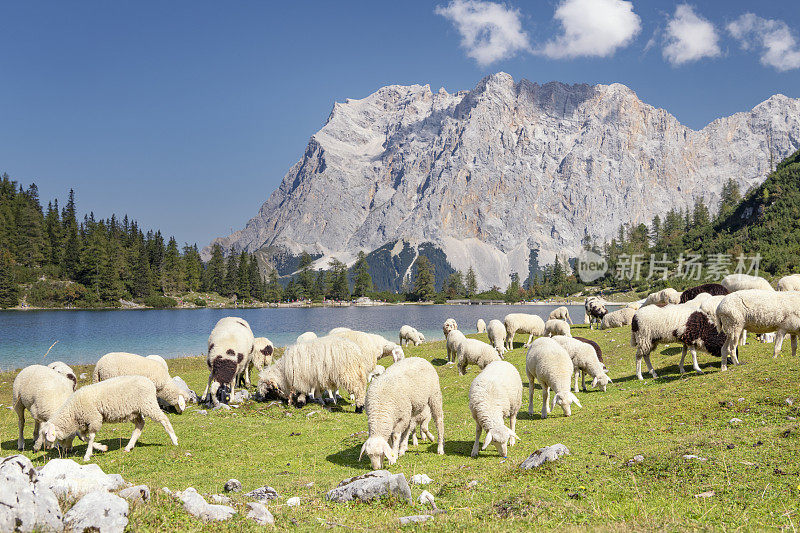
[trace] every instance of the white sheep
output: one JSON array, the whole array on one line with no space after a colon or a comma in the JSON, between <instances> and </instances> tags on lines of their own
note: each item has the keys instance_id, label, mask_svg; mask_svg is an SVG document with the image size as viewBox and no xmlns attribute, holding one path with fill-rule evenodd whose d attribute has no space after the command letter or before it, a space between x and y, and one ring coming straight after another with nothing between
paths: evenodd
<instances>
[{"instance_id":1,"label":"white sheep","mask_svg":"<svg viewBox=\"0 0 800 533\"><path fill-rule=\"evenodd\" d=\"M351 331L351 328L345 327L338 327L331 329L328 333L328 335L334 335L347 331Z\"/></svg>"},{"instance_id":2,"label":"white sheep","mask_svg":"<svg viewBox=\"0 0 800 533\"><path fill-rule=\"evenodd\" d=\"M415 356L395 363L378 379L374 381L367 392L366 407L368 422L369 437L362 446L359 461L365 453L370 459L373 469L381 469L384 457L391 464L395 463L398 457L404 453L412 427L412 420L420 416L428 406L437 428L438 439L437 454L444 455L444 423L441 391L437 372L427 360Z\"/></svg>"},{"instance_id":3,"label":"white sheep","mask_svg":"<svg viewBox=\"0 0 800 533\"><path fill-rule=\"evenodd\" d=\"M459 375L465 375L468 364L476 364L481 370L491 362L501 360L501 358L496 349L491 345L476 339L465 338L458 346L457 351L457 364Z\"/></svg>"},{"instance_id":4,"label":"white sheep","mask_svg":"<svg viewBox=\"0 0 800 533\"><path fill-rule=\"evenodd\" d=\"M381 365L376 365L374 369L369 373L368 378L368 382L369 382L385 373L385 367ZM335 395L334 397L334 402L335 400Z\"/></svg>"},{"instance_id":5,"label":"white sheep","mask_svg":"<svg viewBox=\"0 0 800 533\"><path fill-rule=\"evenodd\" d=\"M608 312L605 306L605 302L600 297L594 296L590 296L586 298L584 305L585 311L585 320L590 326L592 330L595 323L600 323L602 319Z\"/></svg>"},{"instance_id":6,"label":"white sheep","mask_svg":"<svg viewBox=\"0 0 800 533\"><path fill-rule=\"evenodd\" d=\"M740 338L742 330L746 329L757 334L775 332L774 358L780 353L784 336L789 334L791 339L792 355L796 355L797 337L800 332L800 293L793 291L779 291L753 289L734 292L724 298L717 308L717 318L726 337L721 369L727 370L726 354L732 358L734 364L739 364L736 354L736 339Z\"/></svg>"},{"instance_id":7,"label":"white sheep","mask_svg":"<svg viewBox=\"0 0 800 533\"><path fill-rule=\"evenodd\" d=\"M478 457L481 433L487 431L483 449L494 443L501 457L507 457L507 445L513 446L518 438L515 430L517 415L520 409L522 400L522 381L519 373L513 364L506 361L495 361L486 366L472 382L469 391L469 407L476 424L476 435L471 457ZM509 418L510 428L505 426L503 418Z\"/></svg>"},{"instance_id":8,"label":"white sheep","mask_svg":"<svg viewBox=\"0 0 800 533\"><path fill-rule=\"evenodd\" d=\"M490 344L497 350L498 354L502 358L507 351L505 347L506 331L505 325L501 321L494 319L489 322L486 330Z\"/></svg>"},{"instance_id":9,"label":"white sheep","mask_svg":"<svg viewBox=\"0 0 800 533\"><path fill-rule=\"evenodd\" d=\"M652 305L656 305L661 307L672 304L680 304L681 293L671 287L649 294L645 301L641 307Z\"/></svg>"},{"instance_id":10,"label":"white sheep","mask_svg":"<svg viewBox=\"0 0 800 533\"><path fill-rule=\"evenodd\" d=\"M334 333L329 334L343 337L355 342L361 349L364 355L370 357L370 371L379 359L390 355L395 363L405 357L403 349L397 344L388 340L381 335L349 329L341 329Z\"/></svg>"},{"instance_id":11,"label":"white sheep","mask_svg":"<svg viewBox=\"0 0 800 533\"><path fill-rule=\"evenodd\" d=\"M296 340L296 343L306 342L318 338L318 336L315 332L311 331L307 331L298 336Z\"/></svg>"},{"instance_id":12,"label":"white sheep","mask_svg":"<svg viewBox=\"0 0 800 533\"><path fill-rule=\"evenodd\" d=\"M46 366L51 369L52 369L70 379L73 383L73 391L77 386L77 378L73 370L69 366L64 363L60 361L56 361Z\"/></svg>"},{"instance_id":13,"label":"white sheep","mask_svg":"<svg viewBox=\"0 0 800 533\"><path fill-rule=\"evenodd\" d=\"M573 322L569 314L568 308L565 306L560 306L552 311L549 315L548 320L556 319L565 320L568 324L572 325Z\"/></svg>"},{"instance_id":14,"label":"white sheep","mask_svg":"<svg viewBox=\"0 0 800 533\"><path fill-rule=\"evenodd\" d=\"M445 338L447 338L448 333L453 330L458 330L458 325L454 318L448 318L443 324L442 330Z\"/></svg>"},{"instance_id":15,"label":"white sheep","mask_svg":"<svg viewBox=\"0 0 800 533\"><path fill-rule=\"evenodd\" d=\"M147 359L152 360L159 362L164 368L168 370L168 365L166 361L162 356L155 354L151 354L144 357Z\"/></svg>"},{"instance_id":16,"label":"white sheep","mask_svg":"<svg viewBox=\"0 0 800 533\"><path fill-rule=\"evenodd\" d=\"M574 367L568 352L557 342L550 337L542 337L535 340L529 348L526 357L526 372L529 384L529 400L528 413L533 415L533 395L535 380L539 380L543 395L541 418L547 418L551 410L549 398L551 388L554 393L552 408L560 404L566 417L571 415L571 404L575 403L579 407L583 407L571 390Z\"/></svg>"},{"instance_id":17,"label":"white sheep","mask_svg":"<svg viewBox=\"0 0 800 533\"><path fill-rule=\"evenodd\" d=\"M627 306L618 310L608 313L602 318L600 327L604 330L630 325L633 317L637 309Z\"/></svg>"},{"instance_id":18,"label":"white sheep","mask_svg":"<svg viewBox=\"0 0 800 533\"><path fill-rule=\"evenodd\" d=\"M88 462L94 449L107 450L106 445L94 444L96 434L104 423L115 423L130 421L134 423L134 429L131 437L124 449L129 452L135 445L144 427L146 417L161 423L174 445L179 443L169 420L159 407L156 394L156 388L152 381L142 376L122 376L85 386L75 391L48 421L42 424L41 430L47 447L52 447L56 440L64 440L74 433L87 442L87 447L83 460Z\"/></svg>"},{"instance_id":19,"label":"white sheep","mask_svg":"<svg viewBox=\"0 0 800 533\"><path fill-rule=\"evenodd\" d=\"M757 289L770 291L774 290L770 283L765 279L758 276L753 276L745 274L732 274L724 277L719 283L731 293L743 290Z\"/></svg>"},{"instance_id":20,"label":"white sheep","mask_svg":"<svg viewBox=\"0 0 800 533\"><path fill-rule=\"evenodd\" d=\"M586 391L585 377L587 374L593 377L592 388L599 386L600 390L605 392L607 388L607 384L612 382L611 378L606 374L606 370L604 365L600 360L594 346L578 339L567 336L553 336L552 338L562 346L568 353L572 361L574 369L574 391L578 392L578 378L580 373L582 390Z\"/></svg>"},{"instance_id":21,"label":"white sheep","mask_svg":"<svg viewBox=\"0 0 800 533\"><path fill-rule=\"evenodd\" d=\"M274 354L275 350L272 341L265 337L255 337L253 355L251 359L251 368L254 366L258 373L259 373L274 362ZM249 372L250 368L246 370Z\"/></svg>"},{"instance_id":22,"label":"white sheep","mask_svg":"<svg viewBox=\"0 0 800 533\"><path fill-rule=\"evenodd\" d=\"M544 334L544 322L539 316L530 314L518 313L510 313L504 317L504 323L506 330L506 336L505 345L508 350L513 350L513 345L514 337L517 332L526 333L530 335L524 346L526 347L530 345L533 336L540 336Z\"/></svg>"},{"instance_id":23,"label":"white sheep","mask_svg":"<svg viewBox=\"0 0 800 533\"><path fill-rule=\"evenodd\" d=\"M375 364L368 366L367 358L356 343L339 335L329 335L310 341L292 345L287 347L282 358L261 373L258 386L259 393L265 398L275 394L279 397L288 401L290 405L294 403L296 394L314 393L318 391L331 391L342 388L348 391L357 412L362 412L369 373L375 368Z\"/></svg>"},{"instance_id":24,"label":"white sheep","mask_svg":"<svg viewBox=\"0 0 800 533\"><path fill-rule=\"evenodd\" d=\"M240 374L244 373L246 377L246 385L249 386L249 372L243 372L249 366L252 359L254 347L254 336L248 323L243 319L236 317L224 317L217 322L208 339L208 347L207 362L210 372L207 386L203 394L204 401L208 402L219 403L218 392L221 388L232 396L235 390L236 379Z\"/></svg>"},{"instance_id":25,"label":"white sheep","mask_svg":"<svg viewBox=\"0 0 800 533\"><path fill-rule=\"evenodd\" d=\"M777 284L777 291L800 291L800 274L790 274L792 275L785 276L780 279Z\"/></svg>"},{"instance_id":26,"label":"white sheep","mask_svg":"<svg viewBox=\"0 0 800 533\"><path fill-rule=\"evenodd\" d=\"M100 358L95 366L93 373L93 382L99 382L120 376L131 375L144 376L154 383L159 398L176 409L178 413L182 413L186 406L187 399L184 392L171 378L168 371L159 361L134 354L122 352L111 352Z\"/></svg>"},{"instance_id":27,"label":"white sheep","mask_svg":"<svg viewBox=\"0 0 800 533\"><path fill-rule=\"evenodd\" d=\"M18 417L19 436L17 446L19 451L24 449L24 438L23 434L25 418L25 408L29 411L34 420L33 438L34 442L34 451L40 451L42 444L42 436L40 432L40 425L50 419L73 392L73 381L61 373L51 368L40 365L31 365L21 370L14 380L12 388L12 406ZM62 443L67 448L72 440L69 436L68 442Z\"/></svg>"},{"instance_id":28,"label":"white sheep","mask_svg":"<svg viewBox=\"0 0 800 533\"><path fill-rule=\"evenodd\" d=\"M413 327L409 325L404 325L400 328L399 335L400 345L402 346L409 343L412 343L416 346L421 344L426 341L424 335L417 330Z\"/></svg>"},{"instance_id":29,"label":"white sheep","mask_svg":"<svg viewBox=\"0 0 800 533\"><path fill-rule=\"evenodd\" d=\"M486 332L486 322L482 319L478 319L476 325L477 333L482 333Z\"/></svg>"},{"instance_id":30,"label":"white sheep","mask_svg":"<svg viewBox=\"0 0 800 533\"><path fill-rule=\"evenodd\" d=\"M549 319L545 324L544 330L544 334L551 337L556 335L571 336L569 324L565 321L560 319Z\"/></svg>"},{"instance_id":31,"label":"white sheep","mask_svg":"<svg viewBox=\"0 0 800 533\"><path fill-rule=\"evenodd\" d=\"M446 348L448 361L454 362L456 359L458 347L466 338L464 334L460 331L456 329L449 331L446 337Z\"/></svg>"}]
</instances>

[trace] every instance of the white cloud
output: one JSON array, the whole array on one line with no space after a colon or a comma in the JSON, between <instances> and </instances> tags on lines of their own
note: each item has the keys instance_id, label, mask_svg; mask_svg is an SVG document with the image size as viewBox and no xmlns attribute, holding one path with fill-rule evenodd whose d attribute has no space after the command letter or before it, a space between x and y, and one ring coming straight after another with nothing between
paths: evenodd
<instances>
[{"instance_id":1,"label":"white cloud","mask_svg":"<svg viewBox=\"0 0 800 533\"><path fill-rule=\"evenodd\" d=\"M522 29L519 11L498 3L478 0L453 0L446 6L438 6L434 9L436 14L444 16L452 22L462 37L461 46L467 50L467 55L475 59L480 65L485 66L499 60L513 56L518 51L530 50L528 36Z\"/></svg>"},{"instance_id":2,"label":"white cloud","mask_svg":"<svg viewBox=\"0 0 800 533\"><path fill-rule=\"evenodd\" d=\"M785 71L800 68L800 48L795 37L785 22L773 19L765 19L757 16L752 13L745 13L727 26L728 32L739 41L742 48L746 50L761 46L762 52L760 60L762 64L773 67L780 71Z\"/></svg>"},{"instance_id":3,"label":"white cloud","mask_svg":"<svg viewBox=\"0 0 800 533\"><path fill-rule=\"evenodd\" d=\"M721 53L718 43L719 37L713 24L707 20L697 15L689 4L682 4L677 6L674 16L669 20L666 30L666 43L663 49L663 57L673 65L679 65L706 57L718 57Z\"/></svg>"},{"instance_id":4,"label":"white cloud","mask_svg":"<svg viewBox=\"0 0 800 533\"><path fill-rule=\"evenodd\" d=\"M641 30L640 17L634 13L632 2L624 0L563 0L556 10L554 18L560 22L563 28L563 34L545 44L539 53L551 58L569 58L583 56L592 56L607 57L613 55L617 49L628 45Z\"/></svg>"}]
</instances>

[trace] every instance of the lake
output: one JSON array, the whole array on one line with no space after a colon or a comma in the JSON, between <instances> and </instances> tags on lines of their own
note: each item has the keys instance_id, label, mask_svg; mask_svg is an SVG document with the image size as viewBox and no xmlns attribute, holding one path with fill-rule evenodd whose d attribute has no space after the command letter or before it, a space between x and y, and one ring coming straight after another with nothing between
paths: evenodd
<instances>
[{"instance_id":1,"label":"lake","mask_svg":"<svg viewBox=\"0 0 800 533\"><path fill-rule=\"evenodd\" d=\"M398 331L403 324L413 325L430 340L443 339L441 325L449 317L455 318L461 330L467 333L475 333L477 319L501 319L510 312L523 312L540 315L544 320L557 305L402 305L390 306L328 308L204 309L163 310L53 310L0 312L0 369L7 370L59 360L69 364L94 363L104 354L113 351L124 351L143 355L156 354L171 358L204 354L209 333L219 319L226 316L238 316L248 321L255 335L268 337L277 347L292 344L300 333L311 330L321 335L335 327L343 326L384 335L389 339L398 342ZM584 316L583 305L569 305L568 309L574 322L582 324ZM54 341L58 341L45 359L44 355Z\"/></svg>"}]
</instances>

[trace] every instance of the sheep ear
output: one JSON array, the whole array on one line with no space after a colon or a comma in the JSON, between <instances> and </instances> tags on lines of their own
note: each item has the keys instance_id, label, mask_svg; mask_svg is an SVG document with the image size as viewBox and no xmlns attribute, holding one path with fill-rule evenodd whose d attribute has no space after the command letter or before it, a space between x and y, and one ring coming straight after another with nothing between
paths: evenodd
<instances>
[{"instance_id":1,"label":"sheep ear","mask_svg":"<svg viewBox=\"0 0 800 533\"><path fill-rule=\"evenodd\" d=\"M591 387L594 388L597 386L599 380L598 377L594 377L593 381L592 382Z\"/></svg>"},{"instance_id":2,"label":"sheep ear","mask_svg":"<svg viewBox=\"0 0 800 533\"><path fill-rule=\"evenodd\" d=\"M509 431L511 435L512 436L519 441L522 441L521 437L519 437L518 433L517 435L515 431L509 430Z\"/></svg>"},{"instance_id":3,"label":"sheep ear","mask_svg":"<svg viewBox=\"0 0 800 533\"><path fill-rule=\"evenodd\" d=\"M572 401L577 406L582 408L582 406L578 399L574 394L575 393L570 392L569 394L571 395Z\"/></svg>"},{"instance_id":4,"label":"sheep ear","mask_svg":"<svg viewBox=\"0 0 800 533\"><path fill-rule=\"evenodd\" d=\"M608 376L606 376L608 380L608 383L613 383L612 379Z\"/></svg>"},{"instance_id":5,"label":"sheep ear","mask_svg":"<svg viewBox=\"0 0 800 533\"><path fill-rule=\"evenodd\" d=\"M391 447L389 446L388 442L384 442L384 454L388 460L390 464L394 464L397 460L393 452Z\"/></svg>"},{"instance_id":6,"label":"sheep ear","mask_svg":"<svg viewBox=\"0 0 800 533\"><path fill-rule=\"evenodd\" d=\"M183 395L179 395L178 401L178 405L179 407L181 412L185 410L186 406L186 402Z\"/></svg>"},{"instance_id":7,"label":"sheep ear","mask_svg":"<svg viewBox=\"0 0 800 533\"><path fill-rule=\"evenodd\" d=\"M491 431L487 431L486 437L482 449L483 450L487 449L487 447L491 444L492 440L492 436Z\"/></svg>"},{"instance_id":8,"label":"sheep ear","mask_svg":"<svg viewBox=\"0 0 800 533\"><path fill-rule=\"evenodd\" d=\"M359 463L362 459L366 448L366 440L365 442L361 448L359 458Z\"/></svg>"}]
</instances>

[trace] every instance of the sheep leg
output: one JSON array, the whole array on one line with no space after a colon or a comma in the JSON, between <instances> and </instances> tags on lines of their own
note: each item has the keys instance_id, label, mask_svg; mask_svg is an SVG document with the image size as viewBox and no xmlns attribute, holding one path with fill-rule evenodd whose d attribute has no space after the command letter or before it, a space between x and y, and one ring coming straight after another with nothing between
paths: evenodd
<instances>
[{"instance_id":1,"label":"sheep leg","mask_svg":"<svg viewBox=\"0 0 800 533\"><path fill-rule=\"evenodd\" d=\"M212 381L212 377L213 376L209 375L208 383L206 388L202 395L203 401L203 403L207 403L211 401L210 394L210 390Z\"/></svg>"},{"instance_id":2,"label":"sheep leg","mask_svg":"<svg viewBox=\"0 0 800 533\"><path fill-rule=\"evenodd\" d=\"M133 420L134 428L130 439L128 443L124 449L125 452L129 452L133 449L141 434L145 424L144 418L140 415Z\"/></svg>"},{"instance_id":3,"label":"sheep leg","mask_svg":"<svg viewBox=\"0 0 800 533\"><path fill-rule=\"evenodd\" d=\"M408 448L408 443L411 432L412 433L415 426L413 422L410 422L408 426L406 427L401 435L399 455L404 455Z\"/></svg>"},{"instance_id":4,"label":"sheep leg","mask_svg":"<svg viewBox=\"0 0 800 533\"><path fill-rule=\"evenodd\" d=\"M638 380L642 380L644 379L641 372L642 358L641 352L637 347L636 358L636 372L637 378Z\"/></svg>"},{"instance_id":5,"label":"sheep leg","mask_svg":"<svg viewBox=\"0 0 800 533\"><path fill-rule=\"evenodd\" d=\"M510 428L512 432L515 432L515 429L517 417L517 412L512 412L510 415ZM514 446L516 442L516 438L512 435L509 440L509 445Z\"/></svg>"},{"instance_id":6,"label":"sheep leg","mask_svg":"<svg viewBox=\"0 0 800 533\"><path fill-rule=\"evenodd\" d=\"M791 341L792 353L792 357L796 357L797 343L797 336L796 334L792 334L790 335Z\"/></svg>"},{"instance_id":7,"label":"sheep leg","mask_svg":"<svg viewBox=\"0 0 800 533\"><path fill-rule=\"evenodd\" d=\"M685 375L684 364L685 359L687 352L687 348L686 344L683 344L681 354L681 358L679 364L679 371L681 375Z\"/></svg>"},{"instance_id":8,"label":"sheep leg","mask_svg":"<svg viewBox=\"0 0 800 533\"><path fill-rule=\"evenodd\" d=\"M786 334L783 330L778 330L776 333L776 338L774 346L774 351L773 358L777 358L779 355L782 348L782 344Z\"/></svg>"},{"instance_id":9,"label":"sheep leg","mask_svg":"<svg viewBox=\"0 0 800 533\"><path fill-rule=\"evenodd\" d=\"M586 382L586 372L582 370L581 371L581 377L582 387L582 391L586 392L587 391Z\"/></svg>"},{"instance_id":10,"label":"sheep leg","mask_svg":"<svg viewBox=\"0 0 800 533\"><path fill-rule=\"evenodd\" d=\"M437 397L431 398L428 402L432 417L436 424L437 432L437 454L442 455L444 454L444 421L442 401L441 394Z\"/></svg>"},{"instance_id":11,"label":"sheep leg","mask_svg":"<svg viewBox=\"0 0 800 533\"><path fill-rule=\"evenodd\" d=\"M574 374L574 390L576 393L579 392L579 377L580 371L579 369L575 369Z\"/></svg>"},{"instance_id":12,"label":"sheep leg","mask_svg":"<svg viewBox=\"0 0 800 533\"><path fill-rule=\"evenodd\" d=\"M644 355L644 359L650 373L653 378L657 378L658 377L651 363L650 358L650 354Z\"/></svg>"},{"instance_id":13,"label":"sheep leg","mask_svg":"<svg viewBox=\"0 0 800 533\"><path fill-rule=\"evenodd\" d=\"M541 414L541 419L546 419L550 411L549 402L549 394L550 390L549 386L542 386L543 396L543 404Z\"/></svg>"},{"instance_id":14,"label":"sheep leg","mask_svg":"<svg viewBox=\"0 0 800 533\"><path fill-rule=\"evenodd\" d=\"M529 397L528 414L531 415L533 414L533 393L534 389L535 379L530 373L526 373L529 381Z\"/></svg>"},{"instance_id":15,"label":"sheep leg","mask_svg":"<svg viewBox=\"0 0 800 533\"><path fill-rule=\"evenodd\" d=\"M24 444L25 440L23 435L25 418L24 413L25 409L21 401L17 401L14 405L14 409L18 417L18 424L19 434L17 446L18 450L22 451L24 448Z\"/></svg>"},{"instance_id":16,"label":"sheep leg","mask_svg":"<svg viewBox=\"0 0 800 533\"><path fill-rule=\"evenodd\" d=\"M692 358L692 362L694 371L700 374L703 374L703 372L699 366L697 356L697 352L696 350L693 346L691 349Z\"/></svg>"},{"instance_id":17,"label":"sheep leg","mask_svg":"<svg viewBox=\"0 0 800 533\"><path fill-rule=\"evenodd\" d=\"M728 335L726 332L726 338L725 342L723 346L721 357L721 364L720 371L727 371L727 361L728 357L733 358L733 354L736 349L738 334L732 335Z\"/></svg>"},{"instance_id":18,"label":"sheep leg","mask_svg":"<svg viewBox=\"0 0 800 533\"><path fill-rule=\"evenodd\" d=\"M83 458L84 463L90 460L94 446L95 433L90 431L87 435L87 448Z\"/></svg>"},{"instance_id":19,"label":"sheep leg","mask_svg":"<svg viewBox=\"0 0 800 533\"><path fill-rule=\"evenodd\" d=\"M173 445L178 445L178 440L173 428L167 416L159 409L154 412L151 408L148 413L143 413L143 415L161 424L165 431L168 435ZM142 421L142 428L144 424L144 421Z\"/></svg>"},{"instance_id":20,"label":"sheep leg","mask_svg":"<svg viewBox=\"0 0 800 533\"><path fill-rule=\"evenodd\" d=\"M480 424L476 422L476 435L471 455L472 458L477 458L480 448L480 438L482 434L482 428Z\"/></svg>"},{"instance_id":21,"label":"sheep leg","mask_svg":"<svg viewBox=\"0 0 800 533\"><path fill-rule=\"evenodd\" d=\"M532 342L533 335L531 332L527 341L524 345L524 347L529 347Z\"/></svg>"},{"instance_id":22,"label":"sheep leg","mask_svg":"<svg viewBox=\"0 0 800 533\"><path fill-rule=\"evenodd\" d=\"M741 333L740 342L740 344L741 346L745 346L747 342L747 330L745 329L743 329Z\"/></svg>"}]
</instances>

